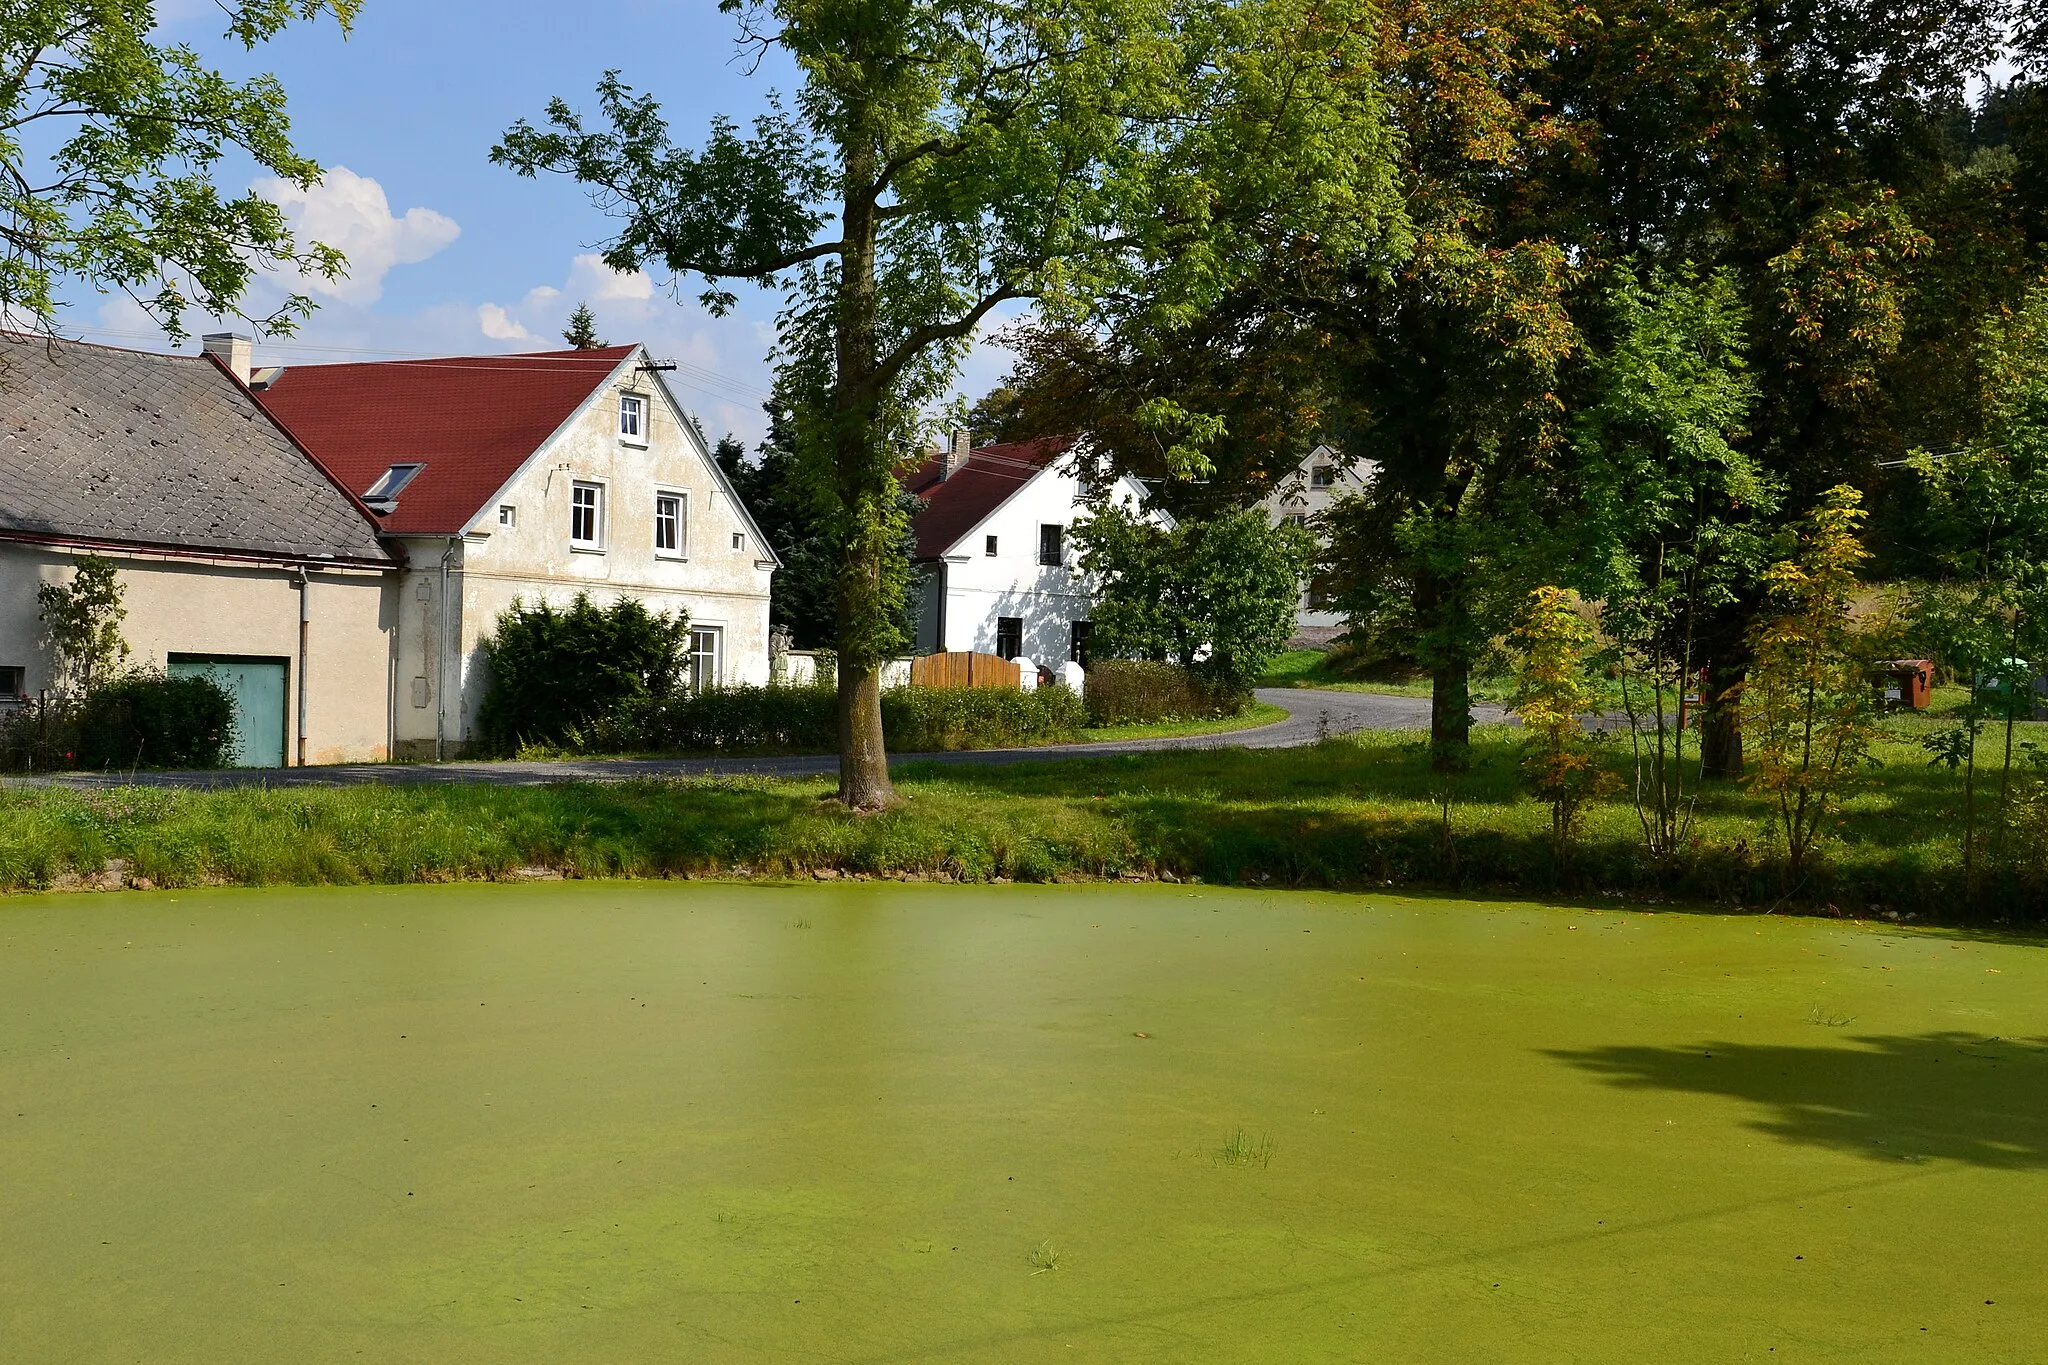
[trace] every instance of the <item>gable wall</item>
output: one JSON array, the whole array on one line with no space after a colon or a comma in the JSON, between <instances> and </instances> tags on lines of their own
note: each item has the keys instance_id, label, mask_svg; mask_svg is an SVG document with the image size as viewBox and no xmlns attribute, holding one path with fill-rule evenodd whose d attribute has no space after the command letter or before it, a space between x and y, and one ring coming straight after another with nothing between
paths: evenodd
<instances>
[{"instance_id":1,"label":"gable wall","mask_svg":"<svg viewBox=\"0 0 2048 1365\"><path fill-rule=\"evenodd\" d=\"M438 649L442 627L440 563L450 544L445 537L406 540L411 568L397 589L399 642L395 705L400 756L430 757L439 723L447 755L472 741L488 678L481 644L516 598L565 606L581 591L600 604L632 595L657 612L686 611L693 625L720 627L724 641L723 683L768 681L768 606L771 571L756 564L765 553L716 476L708 455L650 378L628 373L608 383L479 516L468 536L457 542L448 572L447 649ZM601 553L570 545L571 488L579 480L603 486L606 525ZM683 559L660 556L653 547L656 489L684 493L689 516ZM644 447L618 437L618 396L629 391L648 398L650 419ZM505 529L496 522L499 503L515 507L515 526ZM735 533L745 538L741 550L731 547Z\"/></svg>"},{"instance_id":2,"label":"gable wall","mask_svg":"<svg viewBox=\"0 0 2048 1365\"><path fill-rule=\"evenodd\" d=\"M1073 622L1088 620L1095 585L1080 573L1070 531L1081 514L1082 489L1079 480L1060 466L1042 470L951 549L944 565L943 639L938 636L934 593L923 602L920 652L933 652L927 644L948 651L971 650L995 652L998 617L1017 617L1023 621L1023 654L1054 669L1069 658ZM1057 524L1070 530L1064 541L1064 564L1055 568L1038 563L1040 525ZM1126 484L1119 487L1117 500L1125 506L1135 505L1134 491ZM997 555L985 554L985 536L997 536Z\"/></svg>"},{"instance_id":3,"label":"gable wall","mask_svg":"<svg viewBox=\"0 0 2048 1365\"><path fill-rule=\"evenodd\" d=\"M1347 461L1329 446L1319 446L1261 502L1276 525L1287 515L1303 515L1311 522L1343 498L1365 492L1378 466L1371 460ZM1331 607L1310 607L1310 595L1305 584L1297 605L1296 639L1309 643L1322 644L1340 632L1348 624L1342 614ZM1317 488L1312 485L1311 470L1318 465L1329 465L1337 470L1333 487Z\"/></svg>"}]
</instances>

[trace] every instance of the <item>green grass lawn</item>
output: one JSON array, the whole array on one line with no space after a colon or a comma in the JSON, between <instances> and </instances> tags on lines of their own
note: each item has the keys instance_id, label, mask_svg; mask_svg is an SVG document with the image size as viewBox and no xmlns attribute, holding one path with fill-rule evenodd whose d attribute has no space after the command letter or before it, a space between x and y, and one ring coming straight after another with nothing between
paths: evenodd
<instances>
[{"instance_id":1,"label":"green grass lawn","mask_svg":"<svg viewBox=\"0 0 2048 1365\"><path fill-rule=\"evenodd\" d=\"M1843 808L1818 859L1800 879L1787 878L1765 806L1740 784L1701 787L1694 847L1666 868L1648 864L1626 790L1594 808L1567 865L1554 864L1548 841L1548 814L1520 786L1520 733L1501 726L1477 730L1473 771L1453 782L1449 839L1437 804L1444 790L1419 735L1372 731L1290 751L1227 749L1063 758L1006 766L900 764L901 806L878 816L851 816L827 800L829 780L714 779L522 786L438 785L219 791L14 789L0 792L0 887L43 888L109 868L162 885L402 882L530 876L808 875L814 871L971 881L1170 876L1300 886L1402 886L1684 900L1731 906L1905 914L1927 919L2033 919L2048 909L2048 830L2024 825L1995 840L1975 902L1962 895L1960 776L1930 765L1910 735L1934 723L1903 719ZM1989 827L1997 797L1999 733L1981 740L1980 808ZM1625 775L1627 754L1615 743L1607 757Z\"/></svg>"},{"instance_id":2,"label":"green grass lawn","mask_svg":"<svg viewBox=\"0 0 2048 1365\"><path fill-rule=\"evenodd\" d=\"M1432 685L1427 677L1388 677L1361 679L1336 672L1327 667L1327 653L1320 649L1302 649L1285 652L1274 659L1259 682L1259 686L1344 691L1428 698L1432 693ZM1471 695L1478 700L1504 703L1513 688L1506 679L1475 677L1471 682Z\"/></svg>"},{"instance_id":3,"label":"green grass lawn","mask_svg":"<svg viewBox=\"0 0 2048 1365\"><path fill-rule=\"evenodd\" d=\"M2048 955L2022 940L1843 923L1202 887L731 886L606 883L57 897L0 903L0 1280L8 1360L564 1365L651 1361L1146 1365L1386 1361L1414 1365L1779 1361L1837 1365L2012 1365L2039 1360L2048 1300L2039 1182L2048 1168Z\"/></svg>"},{"instance_id":4,"label":"green grass lawn","mask_svg":"<svg viewBox=\"0 0 2048 1365\"><path fill-rule=\"evenodd\" d=\"M1286 719L1288 712L1283 708L1265 703L1255 702L1243 712L1235 716L1186 721L1085 728L1081 733L1083 742L1117 742L1146 739L1184 737L1226 733L1273 724Z\"/></svg>"}]
</instances>

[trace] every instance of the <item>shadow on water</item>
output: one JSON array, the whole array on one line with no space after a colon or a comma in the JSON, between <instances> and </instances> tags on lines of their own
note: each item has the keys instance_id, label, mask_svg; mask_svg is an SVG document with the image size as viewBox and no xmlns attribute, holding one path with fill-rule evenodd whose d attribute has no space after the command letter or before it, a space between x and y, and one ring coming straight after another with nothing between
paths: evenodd
<instances>
[{"instance_id":1,"label":"shadow on water","mask_svg":"<svg viewBox=\"0 0 2048 1365\"><path fill-rule=\"evenodd\" d=\"M1717 1042L1687 1048L1613 1047L1547 1053L1624 1088L1681 1091L1747 1101L1767 1111L1748 1126L1781 1140L1890 1161L1953 1160L1989 1168L2023 1170L2048 1167L2048 1039L2013 1039L1943 1031L1917 1036L1854 1037L1855 1046L1766 1046Z\"/></svg>"}]
</instances>

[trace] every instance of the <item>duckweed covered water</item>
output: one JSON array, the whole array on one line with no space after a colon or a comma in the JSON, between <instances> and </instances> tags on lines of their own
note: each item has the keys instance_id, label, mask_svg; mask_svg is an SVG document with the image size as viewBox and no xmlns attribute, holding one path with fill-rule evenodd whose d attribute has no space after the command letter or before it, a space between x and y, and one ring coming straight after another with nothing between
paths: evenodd
<instances>
[{"instance_id":1,"label":"duckweed covered water","mask_svg":"<svg viewBox=\"0 0 2048 1365\"><path fill-rule=\"evenodd\" d=\"M2036 1361L2048 1327L2048 956L2038 947L1840 923L1174 888L584 885L51 897L0 903L0 1359L41 1362L1816 1361Z\"/></svg>"}]
</instances>

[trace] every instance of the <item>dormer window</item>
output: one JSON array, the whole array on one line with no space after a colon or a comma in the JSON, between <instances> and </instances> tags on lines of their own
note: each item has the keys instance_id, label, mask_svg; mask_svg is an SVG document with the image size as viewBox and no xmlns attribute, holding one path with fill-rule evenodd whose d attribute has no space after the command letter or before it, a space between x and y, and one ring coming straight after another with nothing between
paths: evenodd
<instances>
[{"instance_id":1,"label":"dormer window","mask_svg":"<svg viewBox=\"0 0 2048 1365\"><path fill-rule=\"evenodd\" d=\"M400 493L425 468L422 463L393 464L371 486L363 495L363 503L376 513L388 513L395 510Z\"/></svg>"},{"instance_id":2,"label":"dormer window","mask_svg":"<svg viewBox=\"0 0 2048 1365\"><path fill-rule=\"evenodd\" d=\"M645 444L647 437L647 400L643 395L625 394L620 396L619 413L619 435L621 440L632 443Z\"/></svg>"}]
</instances>

